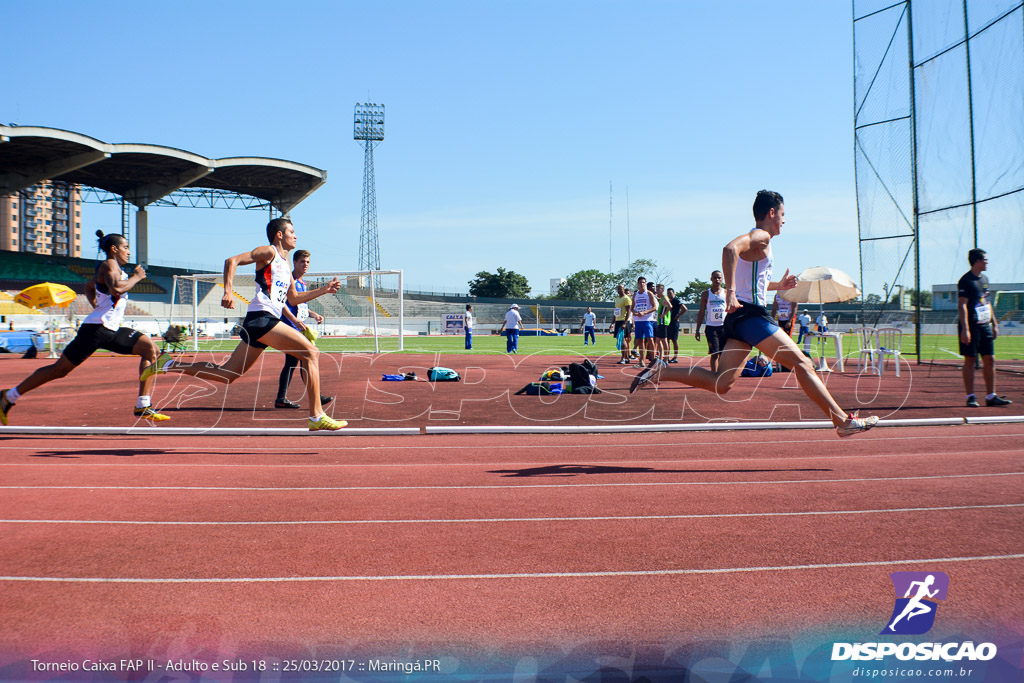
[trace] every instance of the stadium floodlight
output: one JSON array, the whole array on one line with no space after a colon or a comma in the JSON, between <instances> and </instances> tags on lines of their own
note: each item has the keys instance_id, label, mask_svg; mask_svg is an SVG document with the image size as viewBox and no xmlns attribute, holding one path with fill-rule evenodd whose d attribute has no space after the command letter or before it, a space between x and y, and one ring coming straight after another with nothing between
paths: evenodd
<instances>
[{"instance_id":1,"label":"stadium floodlight","mask_svg":"<svg viewBox=\"0 0 1024 683\"><path fill-rule=\"evenodd\" d=\"M385 106L381 104L366 103L366 104L357 103L354 112L354 139L364 141L374 141L378 142L384 140L384 122Z\"/></svg>"}]
</instances>

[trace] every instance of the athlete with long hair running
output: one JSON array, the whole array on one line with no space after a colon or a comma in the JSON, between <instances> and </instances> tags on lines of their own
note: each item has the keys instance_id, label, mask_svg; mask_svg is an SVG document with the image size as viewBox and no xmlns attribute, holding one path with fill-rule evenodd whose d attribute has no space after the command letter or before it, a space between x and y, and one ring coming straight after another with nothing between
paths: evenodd
<instances>
[{"instance_id":1,"label":"athlete with long hair running","mask_svg":"<svg viewBox=\"0 0 1024 683\"><path fill-rule=\"evenodd\" d=\"M129 260L130 248L126 239L120 235L97 232L100 249L107 257L98 264L94 277L86 284L85 293L94 309L81 324L76 336L65 348L59 359L53 364L39 368L16 387L0 392L0 422L8 425L8 415L22 395L52 381L66 376L82 363L98 349L106 349L119 354L140 356L140 371L144 376L139 385L139 394L134 414L138 418L155 422L167 421L171 418L152 409L150 396L154 380L145 373L157 359L158 349L149 336L121 325L128 303L128 292L147 275L141 265L137 265L130 276L122 270Z\"/></svg>"}]
</instances>

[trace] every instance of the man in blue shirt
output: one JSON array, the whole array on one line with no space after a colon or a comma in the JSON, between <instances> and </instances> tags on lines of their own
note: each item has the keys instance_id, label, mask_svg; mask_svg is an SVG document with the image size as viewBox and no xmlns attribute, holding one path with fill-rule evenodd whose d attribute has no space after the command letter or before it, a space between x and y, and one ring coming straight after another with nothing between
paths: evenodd
<instances>
[{"instance_id":1,"label":"man in blue shirt","mask_svg":"<svg viewBox=\"0 0 1024 683\"><path fill-rule=\"evenodd\" d=\"M300 405L287 399L287 393L293 371L299 364L299 359L286 353L284 366L280 375L278 392L274 405L277 409L300 409ZM300 332L304 332L306 328L305 320L311 317L319 324L323 322L323 318L314 311L310 311L306 302L295 306L287 304L283 310L283 321ZM307 286L302 277L308 272L311 256L308 250L295 250L293 257L293 275L296 291L301 292L307 291ZM333 397L321 396L321 404L325 406L333 401Z\"/></svg>"}]
</instances>

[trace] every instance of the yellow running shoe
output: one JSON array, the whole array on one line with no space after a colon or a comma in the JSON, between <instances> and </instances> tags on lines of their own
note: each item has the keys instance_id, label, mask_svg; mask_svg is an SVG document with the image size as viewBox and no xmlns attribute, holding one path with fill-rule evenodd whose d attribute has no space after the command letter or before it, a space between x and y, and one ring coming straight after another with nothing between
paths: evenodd
<instances>
[{"instance_id":1,"label":"yellow running shoe","mask_svg":"<svg viewBox=\"0 0 1024 683\"><path fill-rule=\"evenodd\" d=\"M7 400L7 390L2 390L0 393L0 421L4 426L8 426L8 413L15 405Z\"/></svg>"},{"instance_id":2,"label":"yellow running shoe","mask_svg":"<svg viewBox=\"0 0 1024 683\"><path fill-rule=\"evenodd\" d=\"M309 431L316 431L327 430L332 431L339 430L348 425L347 421L341 420L336 420L323 413L316 421L309 420Z\"/></svg>"},{"instance_id":3,"label":"yellow running shoe","mask_svg":"<svg viewBox=\"0 0 1024 683\"><path fill-rule=\"evenodd\" d=\"M155 362L143 370L140 376L140 382L144 382L149 378L154 375L162 374L166 373L166 366L172 362L173 358L170 354L162 353Z\"/></svg>"},{"instance_id":4,"label":"yellow running shoe","mask_svg":"<svg viewBox=\"0 0 1024 683\"><path fill-rule=\"evenodd\" d=\"M134 414L135 416L154 422L158 422L167 421L171 419L169 416L159 413L151 407L146 407L144 408L134 408Z\"/></svg>"}]
</instances>

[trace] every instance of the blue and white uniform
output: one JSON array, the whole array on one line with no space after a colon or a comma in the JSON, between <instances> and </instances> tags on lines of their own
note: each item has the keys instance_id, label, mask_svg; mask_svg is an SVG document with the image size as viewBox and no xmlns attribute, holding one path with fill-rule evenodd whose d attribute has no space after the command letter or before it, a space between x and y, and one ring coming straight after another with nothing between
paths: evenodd
<instances>
[{"instance_id":1,"label":"blue and white uniform","mask_svg":"<svg viewBox=\"0 0 1024 683\"><path fill-rule=\"evenodd\" d=\"M294 306L290 304L286 304L288 309L299 322L304 322L309 316L309 309L307 303L301 303ZM295 288L297 293L302 293L307 291L307 285L304 280L295 280ZM298 328L290 319L284 318L285 322L294 328L298 330Z\"/></svg>"},{"instance_id":2,"label":"blue and white uniform","mask_svg":"<svg viewBox=\"0 0 1024 683\"><path fill-rule=\"evenodd\" d=\"M735 339L753 347L774 334L780 328L771 317L766 307L768 286L771 280L773 265L773 254L770 243L766 247L764 257L756 261L747 261L740 258L736 264L733 288L742 307L726 316L724 326L726 339Z\"/></svg>"}]
</instances>

